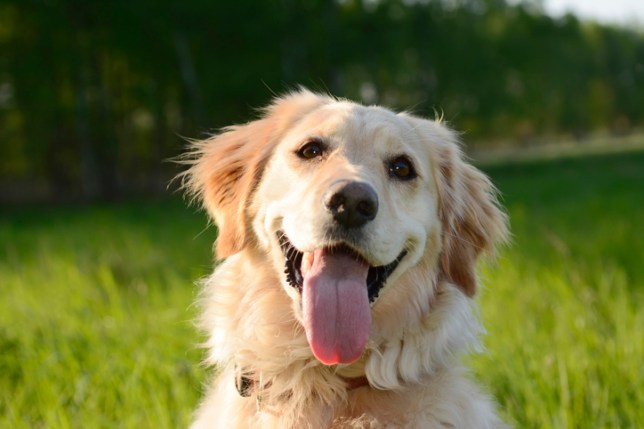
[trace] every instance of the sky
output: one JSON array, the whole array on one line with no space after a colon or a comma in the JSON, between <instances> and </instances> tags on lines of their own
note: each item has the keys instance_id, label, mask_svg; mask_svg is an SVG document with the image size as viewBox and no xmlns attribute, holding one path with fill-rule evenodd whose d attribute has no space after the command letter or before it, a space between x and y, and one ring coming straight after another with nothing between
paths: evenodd
<instances>
[{"instance_id":1,"label":"sky","mask_svg":"<svg viewBox=\"0 0 644 429\"><path fill-rule=\"evenodd\" d=\"M644 25L644 0L542 0L546 10L553 15L558 16L562 15L568 11L572 12L582 18L588 18L605 23L637 24Z\"/></svg>"}]
</instances>

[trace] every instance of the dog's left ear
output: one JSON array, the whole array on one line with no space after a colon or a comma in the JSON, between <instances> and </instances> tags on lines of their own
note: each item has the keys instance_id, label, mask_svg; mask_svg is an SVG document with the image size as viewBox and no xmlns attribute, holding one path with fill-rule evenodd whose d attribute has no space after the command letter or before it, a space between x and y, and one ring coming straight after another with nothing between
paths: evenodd
<instances>
[{"instance_id":1,"label":"dog's left ear","mask_svg":"<svg viewBox=\"0 0 644 429\"><path fill-rule=\"evenodd\" d=\"M428 144L432 157L432 170L439 197L438 215L442 226L442 248L439 260L440 273L446 280L460 288L468 296L473 296L477 289L476 263L480 255L485 252L493 252L497 246L507 240L508 232L508 220L506 214L502 211L498 202L496 190L488 178L480 171L465 161L456 133L437 121L430 121L403 113L399 115L410 121L413 131Z\"/></svg>"},{"instance_id":2,"label":"dog's left ear","mask_svg":"<svg viewBox=\"0 0 644 429\"><path fill-rule=\"evenodd\" d=\"M442 250L439 263L441 271L447 280L460 288L468 296L473 296L477 289L476 263L479 256L484 252L493 252L497 245L506 241L508 234L508 217L500 208L497 197L497 191L486 175L465 161L457 139L451 130L444 129L445 134L436 144L436 179L439 195L439 216L443 227Z\"/></svg>"}]
</instances>

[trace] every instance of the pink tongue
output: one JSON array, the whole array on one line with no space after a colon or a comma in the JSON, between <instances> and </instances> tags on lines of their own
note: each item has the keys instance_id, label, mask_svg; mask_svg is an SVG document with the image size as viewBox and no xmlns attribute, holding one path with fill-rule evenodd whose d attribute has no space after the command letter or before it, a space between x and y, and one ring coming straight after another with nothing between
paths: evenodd
<instances>
[{"instance_id":1,"label":"pink tongue","mask_svg":"<svg viewBox=\"0 0 644 429\"><path fill-rule=\"evenodd\" d=\"M371 317L366 282L369 267L365 262L356 260L355 256L344 253L329 254L325 249L314 251L310 270L304 269L303 298L304 325L308 341L315 356L319 361L327 365L353 362L359 358L366 347L371 323Z\"/></svg>"}]
</instances>

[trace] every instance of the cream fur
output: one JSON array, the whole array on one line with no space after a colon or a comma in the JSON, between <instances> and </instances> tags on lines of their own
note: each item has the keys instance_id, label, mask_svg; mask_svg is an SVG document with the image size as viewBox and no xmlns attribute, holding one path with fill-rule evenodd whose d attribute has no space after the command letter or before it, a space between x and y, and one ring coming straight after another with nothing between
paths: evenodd
<instances>
[{"instance_id":1,"label":"cream fur","mask_svg":"<svg viewBox=\"0 0 644 429\"><path fill-rule=\"evenodd\" d=\"M216 253L224 259L203 283L201 326L207 334L207 363L219 369L196 416L193 429L230 428L506 428L497 416L491 399L472 383L458 360L463 352L480 349L478 339L482 331L471 296L476 292L475 264L481 252L493 250L506 236L506 217L498 207L494 189L486 177L463 161L455 134L442 124L376 107L366 107L301 90L275 101L260 120L228 130L210 139L196 143L191 167L185 174L187 188L204 203L220 228ZM319 203L330 183L338 179L368 182L377 192L380 204L376 218L364 227L358 251L372 265L386 265L404 250L408 251L371 308L372 322L368 345L361 358L352 364L325 366L314 358L302 327L301 295L285 281L284 258L276 236L282 230L298 250L305 252L334 243L328 232L330 221ZM386 158L403 153L413 160L419 178L403 183L392 179L385 168ZM329 153L316 164L304 164L293 154L302 143L313 137L325 140ZM240 367L254 374L255 385L251 397L241 397L234 386ZM349 378L366 377L370 385L350 389Z\"/></svg>"}]
</instances>

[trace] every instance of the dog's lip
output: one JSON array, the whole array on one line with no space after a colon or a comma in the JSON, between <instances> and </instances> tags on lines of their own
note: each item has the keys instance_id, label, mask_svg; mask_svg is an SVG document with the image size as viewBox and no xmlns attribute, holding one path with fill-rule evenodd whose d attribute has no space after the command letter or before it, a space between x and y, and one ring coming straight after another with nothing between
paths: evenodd
<instances>
[{"instance_id":1,"label":"dog's lip","mask_svg":"<svg viewBox=\"0 0 644 429\"><path fill-rule=\"evenodd\" d=\"M344 242L340 242L324 247L328 252L335 253L341 252L349 254L353 257L364 262L369 268L366 282L366 286L368 290L369 301L373 303L376 299L389 277L395 270L403 259L407 254L407 250L403 249L397 257L391 262L385 265L375 266L369 263L367 259L359 252ZM310 253L302 252L295 247L283 231L279 231L277 235L279 243L285 257L285 272L288 283L301 293L303 287L304 277L302 271L302 262L311 256Z\"/></svg>"}]
</instances>

